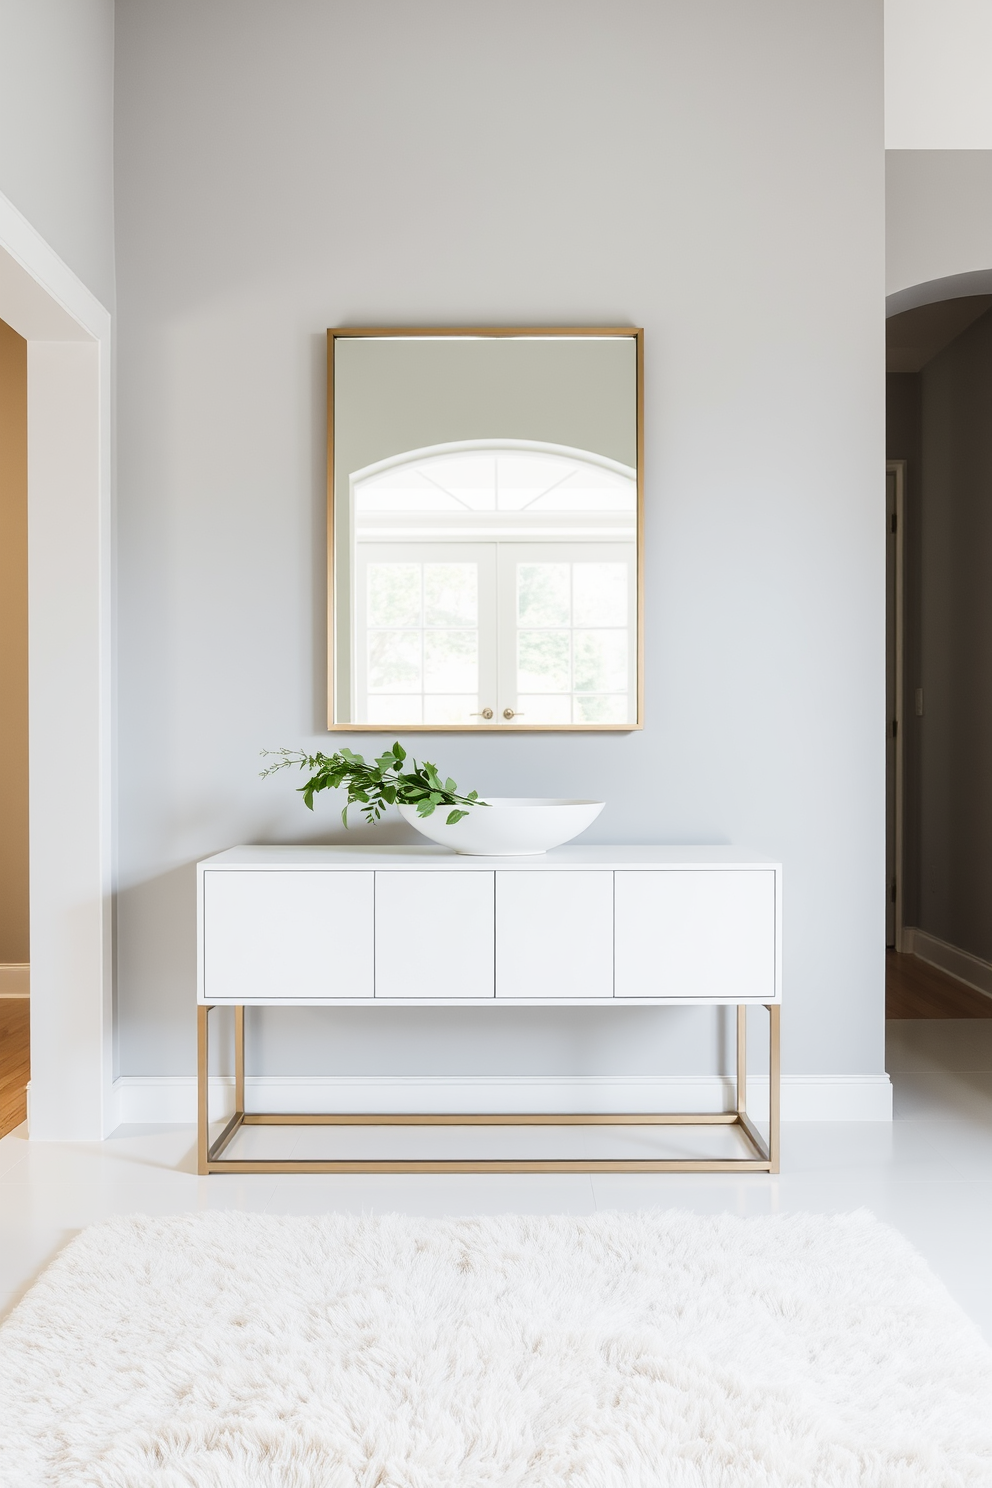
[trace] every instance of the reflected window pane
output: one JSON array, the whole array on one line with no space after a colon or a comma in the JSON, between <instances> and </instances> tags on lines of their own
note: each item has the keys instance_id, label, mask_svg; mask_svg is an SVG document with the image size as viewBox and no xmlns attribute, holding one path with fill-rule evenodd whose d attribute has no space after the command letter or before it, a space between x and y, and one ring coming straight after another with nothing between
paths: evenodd
<instances>
[{"instance_id":1,"label":"reflected window pane","mask_svg":"<svg viewBox=\"0 0 992 1488\"><path fill-rule=\"evenodd\" d=\"M570 688L570 635L568 631L536 630L520 630L518 634L517 692L567 692Z\"/></svg>"},{"instance_id":2,"label":"reflected window pane","mask_svg":"<svg viewBox=\"0 0 992 1488\"><path fill-rule=\"evenodd\" d=\"M554 626L569 625L571 616L570 581L570 565L566 563L519 563L517 567L517 596L518 624L530 626Z\"/></svg>"},{"instance_id":3,"label":"reflected window pane","mask_svg":"<svg viewBox=\"0 0 992 1488\"><path fill-rule=\"evenodd\" d=\"M367 701L367 713L366 722L392 725L423 723L421 698L419 694L407 695L392 695L382 694L369 697Z\"/></svg>"},{"instance_id":4,"label":"reflected window pane","mask_svg":"<svg viewBox=\"0 0 992 1488\"><path fill-rule=\"evenodd\" d=\"M415 512L428 510L530 512L546 510L569 511L636 512L636 475L633 467L610 468L582 449L554 454L527 449L491 449L483 446L475 450L439 450L430 457L415 450L384 471L365 476L359 473L355 486L355 509L359 515L390 510Z\"/></svg>"},{"instance_id":5,"label":"reflected window pane","mask_svg":"<svg viewBox=\"0 0 992 1488\"><path fill-rule=\"evenodd\" d=\"M571 722L571 697L567 694L558 696L550 695L520 694L518 698L518 711L526 724L566 724Z\"/></svg>"},{"instance_id":6,"label":"reflected window pane","mask_svg":"<svg viewBox=\"0 0 992 1488\"><path fill-rule=\"evenodd\" d=\"M629 722L629 703L627 693L622 694L602 695L579 694L574 697L574 722L591 724L624 723Z\"/></svg>"},{"instance_id":7,"label":"reflected window pane","mask_svg":"<svg viewBox=\"0 0 992 1488\"><path fill-rule=\"evenodd\" d=\"M573 565L573 623L577 626L626 626L628 621L627 565L623 563L578 562Z\"/></svg>"},{"instance_id":8,"label":"reflected window pane","mask_svg":"<svg viewBox=\"0 0 992 1488\"><path fill-rule=\"evenodd\" d=\"M478 695L431 695L424 696L423 709L423 722L430 724L476 724L485 721L480 718L471 716L479 713Z\"/></svg>"},{"instance_id":9,"label":"reflected window pane","mask_svg":"<svg viewBox=\"0 0 992 1488\"><path fill-rule=\"evenodd\" d=\"M625 630L575 630L574 635L574 686L576 691L609 692L625 690L627 682L627 636Z\"/></svg>"},{"instance_id":10,"label":"reflected window pane","mask_svg":"<svg viewBox=\"0 0 992 1488\"><path fill-rule=\"evenodd\" d=\"M478 688L478 655L477 632L473 630L443 630L424 632L424 689L440 692L465 692Z\"/></svg>"},{"instance_id":11,"label":"reflected window pane","mask_svg":"<svg viewBox=\"0 0 992 1488\"><path fill-rule=\"evenodd\" d=\"M474 563L426 563L424 567L424 625L434 627L476 625L478 620L478 566Z\"/></svg>"},{"instance_id":12,"label":"reflected window pane","mask_svg":"<svg viewBox=\"0 0 992 1488\"><path fill-rule=\"evenodd\" d=\"M421 631L381 630L368 632L368 692L419 692L421 687Z\"/></svg>"},{"instance_id":13,"label":"reflected window pane","mask_svg":"<svg viewBox=\"0 0 992 1488\"><path fill-rule=\"evenodd\" d=\"M422 606L421 595L421 565L417 563L369 563L367 567L367 622L369 626L420 626Z\"/></svg>"},{"instance_id":14,"label":"reflected window pane","mask_svg":"<svg viewBox=\"0 0 992 1488\"><path fill-rule=\"evenodd\" d=\"M463 454L450 454L424 463L420 468L431 484L444 490L454 497L462 508L474 511L494 509L496 500L495 485L496 475L495 458L491 452L482 451Z\"/></svg>"}]
</instances>

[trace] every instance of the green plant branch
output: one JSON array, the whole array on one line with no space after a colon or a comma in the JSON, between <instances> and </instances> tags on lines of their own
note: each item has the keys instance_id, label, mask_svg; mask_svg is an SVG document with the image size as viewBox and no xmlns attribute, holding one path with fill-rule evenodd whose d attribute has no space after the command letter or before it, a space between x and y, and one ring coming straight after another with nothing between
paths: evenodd
<instances>
[{"instance_id":1,"label":"green plant branch","mask_svg":"<svg viewBox=\"0 0 992 1488\"><path fill-rule=\"evenodd\" d=\"M348 826L347 814L349 807L358 803L368 823L377 822L390 804L415 805L420 818L430 816L439 805L453 807L446 819L446 825L454 825L468 814L468 808L487 805L474 790L467 795L459 794L454 780L449 777L442 783L434 763L419 763L411 758L405 771L403 767L407 760L406 751L396 741L391 749L371 763L347 748L329 756L285 749L262 751L263 757L275 757L275 762L260 772L263 778L291 765L313 773L299 789L307 807L312 810L314 795L326 789L347 788L347 800L342 812L343 825Z\"/></svg>"}]
</instances>

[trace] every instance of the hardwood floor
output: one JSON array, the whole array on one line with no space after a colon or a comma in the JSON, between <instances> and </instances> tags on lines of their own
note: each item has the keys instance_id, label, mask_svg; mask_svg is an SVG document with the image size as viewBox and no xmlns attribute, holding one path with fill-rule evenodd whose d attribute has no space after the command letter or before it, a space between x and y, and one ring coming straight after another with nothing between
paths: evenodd
<instances>
[{"instance_id":1,"label":"hardwood floor","mask_svg":"<svg viewBox=\"0 0 992 1488\"><path fill-rule=\"evenodd\" d=\"M29 1076L29 1020L30 1000L26 998L0 998L0 1138L26 1119L26 1087Z\"/></svg>"},{"instance_id":2,"label":"hardwood floor","mask_svg":"<svg viewBox=\"0 0 992 1488\"><path fill-rule=\"evenodd\" d=\"M886 1016L890 1019L953 1019L992 1018L992 998L971 988L914 955L904 954L889 950L886 962Z\"/></svg>"}]
</instances>

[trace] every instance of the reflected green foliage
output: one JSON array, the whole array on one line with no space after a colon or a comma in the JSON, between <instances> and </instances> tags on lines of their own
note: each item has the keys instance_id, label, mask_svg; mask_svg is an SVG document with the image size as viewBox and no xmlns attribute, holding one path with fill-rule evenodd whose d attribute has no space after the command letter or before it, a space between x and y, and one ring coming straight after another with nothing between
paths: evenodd
<instances>
[{"instance_id":1,"label":"reflected green foliage","mask_svg":"<svg viewBox=\"0 0 992 1488\"><path fill-rule=\"evenodd\" d=\"M627 722L627 694L604 695L586 694L576 694L574 700L574 721L578 723L595 724L615 724Z\"/></svg>"},{"instance_id":2,"label":"reflected green foliage","mask_svg":"<svg viewBox=\"0 0 992 1488\"><path fill-rule=\"evenodd\" d=\"M570 690L570 639L568 631L545 630L519 630L518 635L518 689L522 692L566 692Z\"/></svg>"},{"instance_id":3,"label":"reflected green foliage","mask_svg":"<svg viewBox=\"0 0 992 1488\"><path fill-rule=\"evenodd\" d=\"M478 640L476 630L444 630L424 633L424 687L426 691L455 693L460 692L470 693L478 687Z\"/></svg>"},{"instance_id":4,"label":"reflected green foliage","mask_svg":"<svg viewBox=\"0 0 992 1488\"><path fill-rule=\"evenodd\" d=\"M429 563L424 565L424 624L428 627L476 626L478 622L478 584L476 563Z\"/></svg>"},{"instance_id":5,"label":"reflected green foliage","mask_svg":"<svg viewBox=\"0 0 992 1488\"><path fill-rule=\"evenodd\" d=\"M577 626L611 626L626 627L628 618L627 565L623 563L605 562L576 562L573 566L573 624Z\"/></svg>"},{"instance_id":6,"label":"reflected green foliage","mask_svg":"<svg viewBox=\"0 0 992 1488\"><path fill-rule=\"evenodd\" d=\"M578 692L618 692L624 689L627 675L627 638L625 632L617 630L576 630L574 634L573 687Z\"/></svg>"},{"instance_id":7,"label":"reflected green foliage","mask_svg":"<svg viewBox=\"0 0 992 1488\"><path fill-rule=\"evenodd\" d=\"M369 764L361 756L346 748L330 756L283 749L261 751L264 757L274 757L275 762L259 773L264 777L290 766L313 772L304 785L298 788L307 807L312 810L314 795L324 790L347 787L347 800L341 817L346 828L348 807L358 802L368 823L377 822L389 804L415 805L420 818L430 816L439 805L452 807L446 818L446 825L453 825L467 815L469 807L486 805L473 790L467 795L458 794L455 781L449 777L442 782L434 764L410 759L406 770L407 754L396 741L390 750Z\"/></svg>"},{"instance_id":8,"label":"reflected green foliage","mask_svg":"<svg viewBox=\"0 0 992 1488\"><path fill-rule=\"evenodd\" d=\"M415 627L420 625L422 613L421 565L417 563L369 563L367 573L368 597L368 624L373 627Z\"/></svg>"},{"instance_id":9,"label":"reflected green foliage","mask_svg":"<svg viewBox=\"0 0 992 1488\"><path fill-rule=\"evenodd\" d=\"M571 612L570 579L570 567L568 563L554 562L550 563L521 563L517 565L518 585L518 623L522 626L539 627L569 625Z\"/></svg>"},{"instance_id":10,"label":"reflected green foliage","mask_svg":"<svg viewBox=\"0 0 992 1488\"><path fill-rule=\"evenodd\" d=\"M368 645L369 692L419 692L422 684L421 641L419 631L382 630L369 632Z\"/></svg>"}]
</instances>

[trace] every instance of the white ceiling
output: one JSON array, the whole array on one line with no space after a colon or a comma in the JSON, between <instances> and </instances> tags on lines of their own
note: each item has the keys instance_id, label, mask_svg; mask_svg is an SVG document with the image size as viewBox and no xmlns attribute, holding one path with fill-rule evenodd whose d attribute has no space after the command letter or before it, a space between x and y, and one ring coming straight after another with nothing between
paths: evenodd
<instances>
[{"instance_id":1,"label":"white ceiling","mask_svg":"<svg viewBox=\"0 0 992 1488\"><path fill-rule=\"evenodd\" d=\"M921 150L992 150L992 0L885 0L885 144L888 149Z\"/></svg>"}]
</instances>

